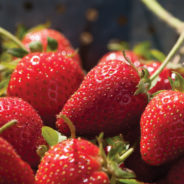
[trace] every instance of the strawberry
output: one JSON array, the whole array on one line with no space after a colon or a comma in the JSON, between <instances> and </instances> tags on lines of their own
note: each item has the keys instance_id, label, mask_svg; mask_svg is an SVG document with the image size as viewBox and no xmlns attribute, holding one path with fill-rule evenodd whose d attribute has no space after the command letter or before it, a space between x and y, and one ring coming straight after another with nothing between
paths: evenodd
<instances>
[{"instance_id":1,"label":"strawberry","mask_svg":"<svg viewBox=\"0 0 184 184\"><path fill-rule=\"evenodd\" d=\"M167 184L183 184L184 180L184 158L181 159L174 164L169 171L167 177Z\"/></svg>"},{"instance_id":2,"label":"strawberry","mask_svg":"<svg viewBox=\"0 0 184 184\"><path fill-rule=\"evenodd\" d=\"M34 167L38 165L40 158L37 156L36 151L38 144L44 142L41 136L42 121L41 119L37 113L32 107L31 105L19 98L7 97L4 97L0 98L0 128L4 125L9 121L14 119L18 121L18 122L15 126L11 127L0 135L2 137L8 141L13 146L16 151L21 157L24 160Z\"/></svg>"},{"instance_id":3,"label":"strawberry","mask_svg":"<svg viewBox=\"0 0 184 184\"><path fill-rule=\"evenodd\" d=\"M29 51L29 45L31 42L40 41L42 44L44 52L45 51L47 50L47 38L49 37L55 39L58 43L58 50L61 50L67 48L71 48L71 45L69 41L64 35L57 31L52 29L44 28L45 29L34 30L27 33L24 37L22 41L22 42Z\"/></svg>"},{"instance_id":4,"label":"strawberry","mask_svg":"<svg viewBox=\"0 0 184 184\"><path fill-rule=\"evenodd\" d=\"M169 162L184 153L184 138L183 134L184 130L184 93L177 91L168 90L162 92L157 95L150 101L142 115L140 124L141 128L141 141L140 148L142 157L148 164L155 165L159 165L164 163Z\"/></svg>"},{"instance_id":5,"label":"strawberry","mask_svg":"<svg viewBox=\"0 0 184 184\"><path fill-rule=\"evenodd\" d=\"M33 172L28 164L21 160L21 159L18 154L17 154L13 148L7 141L0 137L0 184L24 184L22 183L29 184L33 184L35 183L34 179L34 175Z\"/></svg>"},{"instance_id":6,"label":"strawberry","mask_svg":"<svg viewBox=\"0 0 184 184\"><path fill-rule=\"evenodd\" d=\"M84 80L77 91L73 94L64 106L61 112L71 119L74 123L76 127L76 131L78 135L89 136L93 136L97 135L101 132L105 132L105 136L114 135L121 133L126 130L133 125L138 124L139 118L147 103L147 99L145 95L141 94L135 96L134 94L137 85L140 79L138 74L134 68L125 61L115 60L109 60L104 63L100 63L88 73ZM67 134L69 132L67 127L63 120L58 118L57 123L56 122L58 128L62 133Z\"/></svg>"},{"instance_id":7,"label":"strawberry","mask_svg":"<svg viewBox=\"0 0 184 184\"><path fill-rule=\"evenodd\" d=\"M21 60L12 74L7 91L9 96L15 96L20 97L25 100L29 102L39 113L45 122L51 124L55 122L56 116L67 100L70 96L78 87L83 79L84 75L83 71L77 63L71 58L65 56L59 52L50 52L46 53L31 53L26 56Z\"/></svg>"},{"instance_id":8,"label":"strawberry","mask_svg":"<svg viewBox=\"0 0 184 184\"><path fill-rule=\"evenodd\" d=\"M69 57L70 57L80 65L81 65L82 62L81 61L79 54L76 52L78 51L76 51L72 48L64 48L66 49L61 49L60 51L62 55Z\"/></svg>"},{"instance_id":9,"label":"strawberry","mask_svg":"<svg viewBox=\"0 0 184 184\"><path fill-rule=\"evenodd\" d=\"M69 41L59 32L55 30L51 29L43 28L45 29L35 30L34 30L26 34L23 39L22 42L29 51L30 49L30 44L37 41L41 42L43 50L43 51L47 51L48 43L48 38L50 38L55 39L55 40L57 43L57 50L61 52L64 55L71 57L73 57L74 60L81 65L81 60L79 55L72 47Z\"/></svg>"},{"instance_id":10,"label":"strawberry","mask_svg":"<svg viewBox=\"0 0 184 184\"><path fill-rule=\"evenodd\" d=\"M150 90L149 89L149 93L153 94L154 93L160 90L170 90L171 88L171 86L168 78L171 77L173 80L174 78L174 74L172 74L172 70L167 68L164 68L162 72L159 75L158 80L155 86ZM160 67L161 63L155 61L151 61L151 62L146 63L143 67L147 69L148 70L150 75L151 75Z\"/></svg>"},{"instance_id":11,"label":"strawberry","mask_svg":"<svg viewBox=\"0 0 184 184\"><path fill-rule=\"evenodd\" d=\"M126 61L125 59L122 51L112 51L110 52L109 52L102 57L99 62L99 63L104 62L111 60L117 60ZM140 61L140 57L137 56L133 51L127 50L125 52L127 59L128 57L130 61L137 67L143 66L142 65Z\"/></svg>"},{"instance_id":12,"label":"strawberry","mask_svg":"<svg viewBox=\"0 0 184 184\"><path fill-rule=\"evenodd\" d=\"M67 184L71 183L80 184L86 183L95 184L109 184L110 182L107 174L102 171L101 163L102 159L99 154L99 150L97 146L94 145L88 141L78 138L73 139L69 139L62 142L54 146L46 153L41 162L39 166L38 170L36 174L36 184L47 184L55 183L60 184L58 183Z\"/></svg>"},{"instance_id":13,"label":"strawberry","mask_svg":"<svg viewBox=\"0 0 184 184\"><path fill-rule=\"evenodd\" d=\"M117 136L113 138L109 138L107 142L109 142L112 147L108 154L106 155L104 150L104 146L103 133L101 133L97 139L99 146L99 148L95 145L85 139L77 138L76 137L75 127L71 121L66 115L60 114L60 116L67 125L69 129L71 134L71 138L66 139L66 137L61 139L64 141L58 142L60 133L48 127L44 127L42 128L44 138L51 147L45 154L40 164L36 174L36 184L47 184L55 183L70 184L74 183L79 184L104 184L102 183L110 184L110 179L114 183L120 179L124 179L128 181L135 177L135 174L131 171L125 168L122 169L119 167L128 156L133 152L133 148L131 148L123 141L122 137Z\"/></svg>"}]
</instances>

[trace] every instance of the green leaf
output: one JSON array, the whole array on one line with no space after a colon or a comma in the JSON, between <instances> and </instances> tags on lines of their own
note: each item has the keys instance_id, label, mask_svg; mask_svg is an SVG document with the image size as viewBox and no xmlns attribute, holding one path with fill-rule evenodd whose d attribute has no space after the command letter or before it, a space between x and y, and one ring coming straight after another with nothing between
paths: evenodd
<instances>
[{"instance_id":1,"label":"green leaf","mask_svg":"<svg viewBox=\"0 0 184 184\"><path fill-rule=\"evenodd\" d=\"M6 70L13 71L16 67L18 63L20 60L21 59L16 59L10 62L6 61L4 61L0 62L0 71Z\"/></svg>"},{"instance_id":2,"label":"green leaf","mask_svg":"<svg viewBox=\"0 0 184 184\"><path fill-rule=\"evenodd\" d=\"M48 37L47 40L48 44L47 45L47 51L53 51L57 50L58 46L58 42L54 39L50 37Z\"/></svg>"},{"instance_id":3,"label":"green leaf","mask_svg":"<svg viewBox=\"0 0 184 184\"><path fill-rule=\"evenodd\" d=\"M8 49L7 52L12 55L16 57L20 57L21 58L28 54L28 51L25 50L21 48L11 48L13 49Z\"/></svg>"},{"instance_id":4,"label":"green leaf","mask_svg":"<svg viewBox=\"0 0 184 184\"><path fill-rule=\"evenodd\" d=\"M169 79L172 89L175 90L179 91L184 92L184 78L180 75L182 74L178 74L180 73L174 71L173 73L175 74L175 77L173 81L169 76Z\"/></svg>"},{"instance_id":5,"label":"green leaf","mask_svg":"<svg viewBox=\"0 0 184 184\"><path fill-rule=\"evenodd\" d=\"M159 61L164 61L165 57L166 57L164 53L156 49L151 49L150 52L153 58L157 59Z\"/></svg>"},{"instance_id":6,"label":"green leaf","mask_svg":"<svg viewBox=\"0 0 184 184\"><path fill-rule=\"evenodd\" d=\"M151 93L151 98L155 97L155 96L164 91L166 90L160 90L156 92L152 94Z\"/></svg>"},{"instance_id":7,"label":"green leaf","mask_svg":"<svg viewBox=\"0 0 184 184\"><path fill-rule=\"evenodd\" d=\"M151 53L149 51L151 47L151 45L149 41L144 41L146 42L142 42L134 46L133 51L135 53L138 55L142 56L146 59L152 59Z\"/></svg>"},{"instance_id":8,"label":"green leaf","mask_svg":"<svg viewBox=\"0 0 184 184\"><path fill-rule=\"evenodd\" d=\"M51 22L49 21L45 22L47 23L37 25L34 27L28 30L27 33L41 30L45 28L49 28L51 26Z\"/></svg>"},{"instance_id":9,"label":"green leaf","mask_svg":"<svg viewBox=\"0 0 184 184\"><path fill-rule=\"evenodd\" d=\"M66 137L61 135L60 133L53 129L47 126L43 126L42 129L42 135L47 143L48 143L49 146L53 146L66 139Z\"/></svg>"},{"instance_id":10,"label":"green leaf","mask_svg":"<svg viewBox=\"0 0 184 184\"><path fill-rule=\"evenodd\" d=\"M120 179L117 181L123 184L145 184L142 182L140 182L134 179Z\"/></svg>"},{"instance_id":11,"label":"green leaf","mask_svg":"<svg viewBox=\"0 0 184 184\"><path fill-rule=\"evenodd\" d=\"M58 143L59 143L67 139L68 138L60 133L61 132L56 131L58 135Z\"/></svg>"},{"instance_id":12,"label":"green leaf","mask_svg":"<svg viewBox=\"0 0 184 184\"><path fill-rule=\"evenodd\" d=\"M34 41L29 44L29 49L30 47L31 52L42 52L43 51L43 47L41 42L39 41Z\"/></svg>"},{"instance_id":13,"label":"green leaf","mask_svg":"<svg viewBox=\"0 0 184 184\"><path fill-rule=\"evenodd\" d=\"M8 77L4 79L0 82L0 96L5 96L7 92L7 89L10 78Z\"/></svg>"},{"instance_id":14,"label":"green leaf","mask_svg":"<svg viewBox=\"0 0 184 184\"><path fill-rule=\"evenodd\" d=\"M122 136L114 136L116 137L108 138L107 137L106 142L109 143L107 144L111 146L111 148L107 156L108 160L116 161L118 164L121 160L120 161L120 156L124 154L129 148L129 144L128 143L124 141Z\"/></svg>"},{"instance_id":15,"label":"green leaf","mask_svg":"<svg viewBox=\"0 0 184 184\"><path fill-rule=\"evenodd\" d=\"M120 42L116 41L112 41L110 42L109 42L107 46L108 50L112 51L116 51L127 50L129 49L129 44L126 42L122 41Z\"/></svg>"},{"instance_id":16,"label":"green leaf","mask_svg":"<svg viewBox=\"0 0 184 184\"><path fill-rule=\"evenodd\" d=\"M17 29L15 35L19 40L22 40L24 36L27 32L27 28L22 24L18 24Z\"/></svg>"},{"instance_id":17,"label":"green leaf","mask_svg":"<svg viewBox=\"0 0 184 184\"><path fill-rule=\"evenodd\" d=\"M130 170L125 168L121 169L117 163L115 162L109 162L109 168L111 168L111 172L118 178L124 178L126 179L135 178L135 176L134 172Z\"/></svg>"},{"instance_id":18,"label":"green leaf","mask_svg":"<svg viewBox=\"0 0 184 184\"><path fill-rule=\"evenodd\" d=\"M8 62L12 61L12 57L13 59L12 55L8 54L7 52L3 51L0 56L0 62L4 61L2 62Z\"/></svg>"},{"instance_id":19,"label":"green leaf","mask_svg":"<svg viewBox=\"0 0 184 184\"><path fill-rule=\"evenodd\" d=\"M151 84L149 71L145 68L143 70L142 68L141 78L138 85L137 84L137 89L134 94L135 95L137 95L143 93L147 94L147 93L150 88Z\"/></svg>"}]
</instances>

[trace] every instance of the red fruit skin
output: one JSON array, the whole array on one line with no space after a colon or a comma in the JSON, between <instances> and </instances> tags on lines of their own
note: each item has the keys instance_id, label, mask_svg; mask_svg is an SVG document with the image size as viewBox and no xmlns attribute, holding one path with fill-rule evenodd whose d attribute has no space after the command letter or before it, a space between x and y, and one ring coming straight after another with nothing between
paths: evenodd
<instances>
[{"instance_id":1,"label":"red fruit skin","mask_svg":"<svg viewBox=\"0 0 184 184\"><path fill-rule=\"evenodd\" d=\"M77 63L71 58L67 57L63 55L59 52L50 52L48 53L33 53L29 54L22 59L17 66L13 73L12 73L7 92L9 96L15 96L20 97L25 100L29 102L38 112L41 116L45 123L53 126L56 120L56 116L67 100L78 87L83 79L84 75L83 71Z\"/></svg>"},{"instance_id":2,"label":"red fruit skin","mask_svg":"<svg viewBox=\"0 0 184 184\"><path fill-rule=\"evenodd\" d=\"M82 63L81 59L77 51L72 48L64 48L66 49L62 49L58 51L61 52L62 55L72 58L75 62L76 61L81 67Z\"/></svg>"},{"instance_id":3,"label":"red fruit skin","mask_svg":"<svg viewBox=\"0 0 184 184\"><path fill-rule=\"evenodd\" d=\"M39 166L38 170L36 174L36 184L49 184L54 183L59 184L57 183L67 184L71 183L80 184L110 184L109 178L108 178L107 174L102 171L101 164L101 158L99 154L99 148L88 141L79 138L77 139L69 139L62 142L54 146L46 153L41 162Z\"/></svg>"},{"instance_id":4,"label":"red fruit skin","mask_svg":"<svg viewBox=\"0 0 184 184\"><path fill-rule=\"evenodd\" d=\"M45 29L35 30L37 31L32 31L26 34L23 39L22 42L29 51L29 44L32 42L36 41L40 41L41 42L43 47L43 51L47 51L47 38L50 37L54 39L58 42L58 48L57 50L61 52L64 55L69 55L67 56L73 55L73 59L78 63L81 65L81 60L79 55L72 47L69 41L64 35L57 31L56 30L44 28Z\"/></svg>"},{"instance_id":5,"label":"red fruit skin","mask_svg":"<svg viewBox=\"0 0 184 184\"><path fill-rule=\"evenodd\" d=\"M35 41L39 41L41 42L43 46L43 50L46 51L47 49L47 38L50 37L54 39L58 42L58 50L61 50L66 48L70 48L71 46L70 42L69 41L64 35L57 31L52 29L44 28L45 29L36 30L30 32L25 35L22 41L22 42L29 51L29 45L30 43Z\"/></svg>"},{"instance_id":6,"label":"red fruit skin","mask_svg":"<svg viewBox=\"0 0 184 184\"><path fill-rule=\"evenodd\" d=\"M113 52L109 52L102 57L99 62L100 63L105 62L111 60L115 60L126 61L126 59L125 59L122 51L111 51ZM141 58L137 56L133 51L127 50L125 52L127 58L136 66L134 67L138 67L142 66L141 62L139 61L140 59Z\"/></svg>"},{"instance_id":7,"label":"red fruit skin","mask_svg":"<svg viewBox=\"0 0 184 184\"><path fill-rule=\"evenodd\" d=\"M171 88L171 86L168 78L171 77L173 80L175 75L173 73L172 75L172 70L167 68L164 68L162 72L159 75L158 80L155 86L150 90L149 89L149 93L153 94L154 93L160 90L170 90ZM161 63L152 61L153 62L148 63L143 66L145 68L149 71L150 75L150 76L154 74L152 73L156 73L154 72L160 67Z\"/></svg>"},{"instance_id":8,"label":"red fruit skin","mask_svg":"<svg viewBox=\"0 0 184 184\"><path fill-rule=\"evenodd\" d=\"M133 67L126 63L118 60L111 60L104 63L99 64L89 72L82 83L79 88L71 97L67 102L60 113L65 115L72 120L76 127L76 131L78 135L88 136L97 136L100 132L104 132L106 136L111 136L115 135L119 133L123 133L123 130L128 129L134 125L138 124L139 118L145 107L147 102L146 96L141 94L136 96L134 94L137 85L140 79L137 73ZM58 128L61 132L65 134L69 134L69 130L67 126L62 119L58 119L56 124Z\"/></svg>"},{"instance_id":9,"label":"red fruit skin","mask_svg":"<svg viewBox=\"0 0 184 184\"><path fill-rule=\"evenodd\" d=\"M2 97L4 98L0 98L0 127L1 127L5 124L11 120L15 120L14 119L18 121L16 125L14 125L3 132L0 136L7 140L14 148L24 161L28 162L32 167L36 167L40 161L40 159L36 152L37 147L39 146L38 143L45 143L42 137L41 133L41 129L43 125L42 121L37 112L33 109L31 105L19 98L7 97Z\"/></svg>"},{"instance_id":10,"label":"red fruit skin","mask_svg":"<svg viewBox=\"0 0 184 184\"><path fill-rule=\"evenodd\" d=\"M184 93L175 91L167 90L169 91L164 91L160 93L156 96L150 101L142 115L140 124L141 128L141 142L140 146L141 153L143 160L149 164L154 165L160 165L164 163L169 162L174 159L181 155L184 151L184 138L183 134L184 130Z\"/></svg>"},{"instance_id":11,"label":"red fruit skin","mask_svg":"<svg viewBox=\"0 0 184 184\"><path fill-rule=\"evenodd\" d=\"M183 184L184 182L184 158L181 159L174 164L169 171L167 177L167 184Z\"/></svg>"},{"instance_id":12,"label":"red fruit skin","mask_svg":"<svg viewBox=\"0 0 184 184\"><path fill-rule=\"evenodd\" d=\"M30 167L27 163L22 161L18 154L15 152L13 148L7 141L0 137L0 184L24 184L22 183L29 184L33 184L35 183L34 178L34 176L33 172Z\"/></svg>"}]
</instances>

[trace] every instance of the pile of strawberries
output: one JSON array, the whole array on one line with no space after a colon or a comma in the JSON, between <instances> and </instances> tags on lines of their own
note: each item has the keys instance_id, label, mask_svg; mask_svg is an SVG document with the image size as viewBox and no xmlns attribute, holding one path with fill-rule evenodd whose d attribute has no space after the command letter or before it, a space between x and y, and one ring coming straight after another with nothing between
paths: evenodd
<instances>
[{"instance_id":1,"label":"pile of strawberries","mask_svg":"<svg viewBox=\"0 0 184 184\"><path fill-rule=\"evenodd\" d=\"M97 65L86 74L83 70L79 54L75 51L66 37L57 31L47 28L31 31L22 38L23 49L12 48L8 52L14 55L13 60L17 60L18 55L23 57L18 62L16 68L12 70L11 76L8 80L7 92L0 100L0 184L130 184L153 183L162 184L184 184L184 176L184 81L182 77L182 70L165 68L154 81L149 80L162 63L155 61L145 62L145 58L129 50L109 52L101 58ZM64 136L72 136L68 139Z\"/></svg>"}]
</instances>

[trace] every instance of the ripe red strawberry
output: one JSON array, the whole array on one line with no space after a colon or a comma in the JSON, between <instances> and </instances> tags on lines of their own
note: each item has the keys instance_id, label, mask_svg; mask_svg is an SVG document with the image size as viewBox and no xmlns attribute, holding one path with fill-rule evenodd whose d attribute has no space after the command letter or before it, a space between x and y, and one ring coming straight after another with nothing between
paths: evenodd
<instances>
[{"instance_id":1,"label":"ripe red strawberry","mask_svg":"<svg viewBox=\"0 0 184 184\"><path fill-rule=\"evenodd\" d=\"M63 49L72 47L69 41L64 35L57 31L52 29L44 28L45 29L35 30L30 32L25 35L22 41L22 42L26 47L29 51L29 44L32 42L36 41L40 41L42 44L44 52L45 51L47 50L47 38L49 37L55 39L58 43L58 50L62 50Z\"/></svg>"},{"instance_id":2,"label":"ripe red strawberry","mask_svg":"<svg viewBox=\"0 0 184 184\"><path fill-rule=\"evenodd\" d=\"M167 178L167 184L183 184L184 182L184 158L181 159L176 163L172 166L168 173Z\"/></svg>"},{"instance_id":3,"label":"ripe red strawberry","mask_svg":"<svg viewBox=\"0 0 184 184\"><path fill-rule=\"evenodd\" d=\"M79 54L76 52L78 51L76 51L72 48L67 48L59 50L60 51L62 55L69 57L70 57L80 65L81 65L82 62L81 61Z\"/></svg>"},{"instance_id":4,"label":"ripe red strawberry","mask_svg":"<svg viewBox=\"0 0 184 184\"><path fill-rule=\"evenodd\" d=\"M7 141L0 137L0 184L33 184L35 183L34 179L34 175L33 172L28 164L22 161L18 154L15 152L13 148Z\"/></svg>"},{"instance_id":5,"label":"ripe red strawberry","mask_svg":"<svg viewBox=\"0 0 184 184\"><path fill-rule=\"evenodd\" d=\"M143 160L152 165L159 165L171 161L179 156L184 153L184 138L183 134L184 130L184 93L175 91L167 90L169 91L164 91L160 93L156 96L150 101L142 115L140 125L141 123L141 153Z\"/></svg>"},{"instance_id":6,"label":"ripe red strawberry","mask_svg":"<svg viewBox=\"0 0 184 184\"><path fill-rule=\"evenodd\" d=\"M1 98L0 99L0 127L1 127L5 124L11 120L17 120L18 122L17 124L3 132L0 136L6 139L13 146L16 151L21 157L24 160L34 167L38 165L40 159L36 153L37 146L39 146L38 143L44 142L41 136L42 121L37 112L33 109L31 105L19 98L5 97Z\"/></svg>"},{"instance_id":7,"label":"ripe red strawberry","mask_svg":"<svg viewBox=\"0 0 184 184\"><path fill-rule=\"evenodd\" d=\"M21 60L12 74L9 84L8 89L8 95L20 97L25 100L29 102L39 113L45 122L51 124L56 121L56 116L67 100L70 96L78 87L83 79L84 75L83 71L80 67L72 58L64 56L59 52L50 52L46 53L31 53L26 56Z\"/></svg>"},{"instance_id":8,"label":"ripe red strawberry","mask_svg":"<svg viewBox=\"0 0 184 184\"><path fill-rule=\"evenodd\" d=\"M99 62L99 63L104 62L111 60L117 60L126 61L125 59L122 51L112 51L114 52L109 52L102 57ZM137 67L143 66L142 65L140 61L140 57L137 56L133 51L127 50L125 52L127 58Z\"/></svg>"},{"instance_id":9,"label":"ripe red strawberry","mask_svg":"<svg viewBox=\"0 0 184 184\"><path fill-rule=\"evenodd\" d=\"M47 51L47 47L48 45L47 41L48 37L52 38L56 40L58 44L58 46L57 50L61 52L63 55L67 55L73 57L74 60L81 65L81 60L79 55L72 47L68 39L63 35L59 32L55 30L51 29L43 28L45 29L36 30L30 32L25 35L22 41L22 42L29 51L29 44L33 43L31 42L39 41L41 42L43 47L43 51Z\"/></svg>"},{"instance_id":10,"label":"ripe red strawberry","mask_svg":"<svg viewBox=\"0 0 184 184\"><path fill-rule=\"evenodd\" d=\"M54 146L47 152L43 158L39 166L36 176L36 184L49 184L53 183L60 184L58 183L67 184L71 183L80 184L109 184L110 182L108 177L106 173L102 171L102 162L101 164L102 159L99 153L99 148L88 141L79 138L77 139L69 139L62 142Z\"/></svg>"},{"instance_id":11,"label":"ripe red strawberry","mask_svg":"<svg viewBox=\"0 0 184 184\"><path fill-rule=\"evenodd\" d=\"M160 90L170 90L171 88L171 86L168 78L171 77L173 80L174 78L174 74L172 74L172 70L167 68L164 68L162 72L159 75L158 80L155 86L150 90L149 91L150 93L154 93ZM147 69L149 72L151 76L159 67L160 67L161 63L153 61L151 62L146 63L143 67Z\"/></svg>"},{"instance_id":12,"label":"ripe red strawberry","mask_svg":"<svg viewBox=\"0 0 184 184\"><path fill-rule=\"evenodd\" d=\"M87 75L77 91L70 98L65 105L61 113L69 117L76 127L76 131L78 135L92 136L97 135L101 132L104 132L106 136L111 135L115 135L118 133L122 133L126 128L126 130L133 125L137 124L139 122L139 118L147 102L146 96L141 94L135 96L134 94L137 85L140 79L137 73L134 68L127 63L119 60L110 60L99 64L87 74ZM58 119L57 124L58 129L63 133L67 134L69 133L68 128L62 119Z\"/></svg>"}]
</instances>

